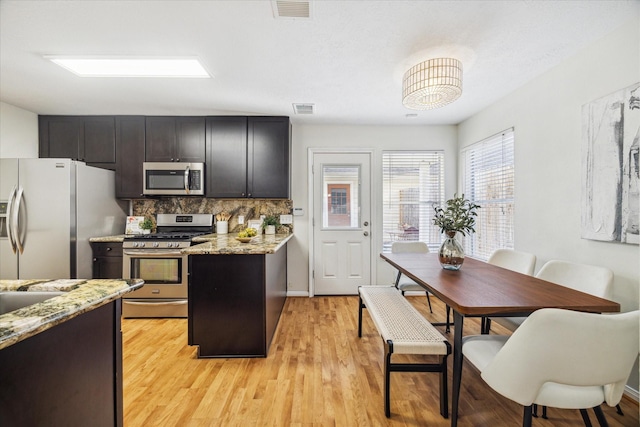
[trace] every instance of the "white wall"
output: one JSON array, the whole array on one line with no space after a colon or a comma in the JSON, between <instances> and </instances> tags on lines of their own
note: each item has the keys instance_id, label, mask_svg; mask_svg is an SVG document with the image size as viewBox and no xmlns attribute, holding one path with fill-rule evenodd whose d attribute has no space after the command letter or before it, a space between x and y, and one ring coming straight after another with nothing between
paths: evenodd
<instances>
[{"instance_id":1,"label":"white wall","mask_svg":"<svg viewBox=\"0 0 640 427\"><path fill-rule=\"evenodd\" d=\"M622 312L639 308L640 250L638 245L610 243L581 239L581 191L583 184L581 165L582 138L581 129L581 106L594 100L640 81L640 17L636 17L621 28L473 117L460 124L458 130L460 147L466 146L509 127L515 127L516 212L515 217L515 248L536 254L538 258L537 269L549 259L562 259L582 263L607 266L615 272L614 299L621 304ZM638 376L629 381L634 390L638 390Z\"/></svg>"},{"instance_id":2,"label":"white wall","mask_svg":"<svg viewBox=\"0 0 640 427\"><path fill-rule=\"evenodd\" d=\"M0 158L38 158L38 117L36 114L0 101Z\"/></svg>"},{"instance_id":3,"label":"white wall","mask_svg":"<svg viewBox=\"0 0 640 427\"><path fill-rule=\"evenodd\" d=\"M308 207L308 152L310 148L325 149L371 149L373 153L372 166L373 175L372 190L377 204L381 203L382 197L381 162L383 150L419 150L440 149L445 151L445 191L447 196L455 193L457 156L457 126L314 126L297 125L293 126L292 167L292 198L294 207L304 209L304 216L294 216L294 238L288 243L288 269L289 295L307 295L309 288L308 278L309 235L310 213ZM382 251L381 244L382 220L380 209L373 205L372 209L371 228L373 268L372 283L392 283L394 271L377 256Z\"/></svg>"}]
</instances>

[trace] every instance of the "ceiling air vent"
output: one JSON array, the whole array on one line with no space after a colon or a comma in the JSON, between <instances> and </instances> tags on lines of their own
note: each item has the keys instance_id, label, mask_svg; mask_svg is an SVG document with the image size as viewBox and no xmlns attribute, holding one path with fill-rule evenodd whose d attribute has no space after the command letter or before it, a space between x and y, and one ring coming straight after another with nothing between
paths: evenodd
<instances>
[{"instance_id":1,"label":"ceiling air vent","mask_svg":"<svg viewBox=\"0 0 640 427\"><path fill-rule=\"evenodd\" d=\"M307 0L272 0L272 7L275 18L311 18L311 3Z\"/></svg>"},{"instance_id":2,"label":"ceiling air vent","mask_svg":"<svg viewBox=\"0 0 640 427\"><path fill-rule=\"evenodd\" d=\"M295 104L294 102L293 107L295 114L305 114L309 115L314 113L314 104Z\"/></svg>"}]
</instances>

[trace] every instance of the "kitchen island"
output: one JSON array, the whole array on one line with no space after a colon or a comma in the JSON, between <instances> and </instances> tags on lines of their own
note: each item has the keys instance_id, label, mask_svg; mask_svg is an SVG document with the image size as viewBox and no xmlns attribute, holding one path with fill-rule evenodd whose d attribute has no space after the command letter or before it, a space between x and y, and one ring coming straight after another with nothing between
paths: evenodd
<instances>
[{"instance_id":1,"label":"kitchen island","mask_svg":"<svg viewBox=\"0 0 640 427\"><path fill-rule=\"evenodd\" d=\"M287 284L287 242L294 236L290 234L258 235L246 244L238 241L235 234L220 235L210 234L193 239L194 246L183 249L181 253L189 255L189 268L188 345L199 345L198 358L219 357L266 357L286 298Z\"/></svg>"},{"instance_id":2,"label":"kitchen island","mask_svg":"<svg viewBox=\"0 0 640 427\"><path fill-rule=\"evenodd\" d=\"M60 280L0 280L0 292L5 296L27 296L39 293L51 293L53 297L0 315L0 425L66 425L121 426L123 421L122 390L122 342L120 324L120 296L143 286L142 280L96 280L64 279Z\"/></svg>"}]
</instances>

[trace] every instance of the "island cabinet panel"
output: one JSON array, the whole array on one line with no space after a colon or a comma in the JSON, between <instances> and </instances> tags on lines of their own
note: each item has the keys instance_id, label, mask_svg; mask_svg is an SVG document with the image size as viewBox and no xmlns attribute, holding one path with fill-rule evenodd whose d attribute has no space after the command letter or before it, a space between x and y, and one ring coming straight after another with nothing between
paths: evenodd
<instances>
[{"instance_id":1,"label":"island cabinet panel","mask_svg":"<svg viewBox=\"0 0 640 427\"><path fill-rule=\"evenodd\" d=\"M205 117L162 117L146 117L146 162L205 162Z\"/></svg>"},{"instance_id":2,"label":"island cabinet panel","mask_svg":"<svg viewBox=\"0 0 640 427\"><path fill-rule=\"evenodd\" d=\"M93 166L114 170L116 166L116 142L115 117L111 116L39 116L39 158L67 158L82 161Z\"/></svg>"},{"instance_id":3,"label":"island cabinet panel","mask_svg":"<svg viewBox=\"0 0 640 427\"><path fill-rule=\"evenodd\" d=\"M121 116L116 119L116 138L117 148L116 181L116 197L125 199L138 198L143 197L143 164L145 160L145 120L144 116Z\"/></svg>"},{"instance_id":4,"label":"island cabinet panel","mask_svg":"<svg viewBox=\"0 0 640 427\"><path fill-rule=\"evenodd\" d=\"M286 298L286 246L273 254L261 255L200 255L190 256L188 344L199 346L198 357L202 358L215 357L266 357Z\"/></svg>"},{"instance_id":5,"label":"island cabinet panel","mask_svg":"<svg viewBox=\"0 0 640 427\"><path fill-rule=\"evenodd\" d=\"M120 299L78 316L6 348L0 350L0 426L123 426L122 373L122 341L120 323Z\"/></svg>"}]
</instances>

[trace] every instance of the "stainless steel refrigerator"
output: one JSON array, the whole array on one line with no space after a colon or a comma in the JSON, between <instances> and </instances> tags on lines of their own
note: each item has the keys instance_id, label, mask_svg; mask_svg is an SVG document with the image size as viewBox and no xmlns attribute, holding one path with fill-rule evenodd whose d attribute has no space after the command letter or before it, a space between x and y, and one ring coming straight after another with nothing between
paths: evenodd
<instances>
[{"instance_id":1,"label":"stainless steel refrigerator","mask_svg":"<svg viewBox=\"0 0 640 427\"><path fill-rule=\"evenodd\" d=\"M92 268L92 253L89 241L90 237L122 234L125 226L126 213L115 198L115 172L88 166L84 163L65 159L22 159L0 159L0 279L42 279L91 278Z\"/></svg>"}]
</instances>

